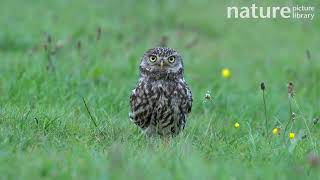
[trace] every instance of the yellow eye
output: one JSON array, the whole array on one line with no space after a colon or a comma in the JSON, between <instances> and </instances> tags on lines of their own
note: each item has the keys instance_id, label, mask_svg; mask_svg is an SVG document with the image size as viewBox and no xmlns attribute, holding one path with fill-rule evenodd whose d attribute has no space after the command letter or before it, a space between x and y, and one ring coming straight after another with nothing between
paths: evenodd
<instances>
[{"instance_id":1,"label":"yellow eye","mask_svg":"<svg viewBox=\"0 0 320 180\"><path fill-rule=\"evenodd\" d=\"M170 63L174 63L175 61L175 56L170 56L168 59L168 60Z\"/></svg>"},{"instance_id":2,"label":"yellow eye","mask_svg":"<svg viewBox=\"0 0 320 180\"><path fill-rule=\"evenodd\" d=\"M149 56L149 61L151 62L155 62L157 59L157 57L153 55Z\"/></svg>"}]
</instances>

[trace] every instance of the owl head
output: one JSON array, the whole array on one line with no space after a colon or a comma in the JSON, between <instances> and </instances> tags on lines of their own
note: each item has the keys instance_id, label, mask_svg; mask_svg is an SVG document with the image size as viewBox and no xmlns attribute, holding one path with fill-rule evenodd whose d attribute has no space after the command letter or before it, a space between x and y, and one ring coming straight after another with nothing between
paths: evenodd
<instances>
[{"instance_id":1,"label":"owl head","mask_svg":"<svg viewBox=\"0 0 320 180\"><path fill-rule=\"evenodd\" d=\"M158 47L150 49L143 55L141 62L140 67L141 76L145 76L158 78L171 78L171 76L173 76L178 77L183 75L183 61L181 56L178 52L173 49L166 47Z\"/></svg>"}]
</instances>

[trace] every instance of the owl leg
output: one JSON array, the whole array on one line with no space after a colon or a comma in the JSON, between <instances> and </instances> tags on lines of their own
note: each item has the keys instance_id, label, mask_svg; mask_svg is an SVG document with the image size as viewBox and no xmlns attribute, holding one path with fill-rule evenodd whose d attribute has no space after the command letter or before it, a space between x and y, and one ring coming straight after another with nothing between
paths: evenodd
<instances>
[{"instance_id":1,"label":"owl leg","mask_svg":"<svg viewBox=\"0 0 320 180\"><path fill-rule=\"evenodd\" d=\"M170 148L172 143L171 139L172 141L172 137L170 136L164 136L162 137L161 138L161 145L165 148Z\"/></svg>"}]
</instances>

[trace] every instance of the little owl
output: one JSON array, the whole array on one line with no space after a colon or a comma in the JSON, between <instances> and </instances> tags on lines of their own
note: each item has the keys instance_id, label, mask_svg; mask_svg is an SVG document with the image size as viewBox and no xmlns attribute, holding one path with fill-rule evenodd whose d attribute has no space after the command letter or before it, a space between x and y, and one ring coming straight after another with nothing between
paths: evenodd
<instances>
[{"instance_id":1,"label":"little owl","mask_svg":"<svg viewBox=\"0 0 320 180\"><path fill-rule=\"evenodd\" d=\"M159 47L148 50L143 56L140 65L140 77L137 85L130 97L130 110L129 117L136 125L140 127L148 137L157 135L164 136L174 136L180 133L185 128L186 118L187 114L191 112L192 104L192 96L191 91L188 87L184 79L184 70L182 58L178 52L170 48L164 47Z\"/></svg>"}]
</instances>

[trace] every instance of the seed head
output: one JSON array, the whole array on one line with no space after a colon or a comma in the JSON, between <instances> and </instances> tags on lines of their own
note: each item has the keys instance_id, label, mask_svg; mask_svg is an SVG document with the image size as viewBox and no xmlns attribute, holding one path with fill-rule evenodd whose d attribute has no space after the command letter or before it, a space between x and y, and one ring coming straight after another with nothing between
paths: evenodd
<instances>
[{"instance_id":1,"label":"seed head","mask_svg":"<svg viewBox=\"0 0 320 180\"><path fill-rule=\"evenodd\" d=\"M162 47L166 47L167 46L168 38L167 36L162 36L160 40L159 46L160 45Z\"/></svg>"},{"instance_id":2,"label":"seed head","mask_svg":"<svg viewBox=\"0 0 320 180\"><path fill-rule=\"evenodd\" d=\"M266 88L265 83L263 82L261 82L260 86L262 91L264 91Z\"/></svg>"},{"instance_id":3,"label":"seed head","mask_svg":"<svg viewBox=\"0 0 320 180\"><path fill-rule=\"evenodd\" d=\"M77 49L80 50L82 45L81 40L78 40L77 43Z\"/></svg>"},{"instance_id":4,"label":"seed head","mask_svg":"<svg viewBox=\"0 0 320 180\"><path fill-rule=\"evenodd\" d=\"M289 82L288 87L288 94L290 97L294 97L294 86L292 82Z\"/></svg>"},{"instance_id":5,"label":"seed head","mask_svg":"<svg viewBox=\"0 0 320 180\"><path fill-rule=\"evenodd\" d=\"M102 30L100 26L97 28L96 39L98 42L101 38Z\"/></svg>"},{"instance_id":6,"label":"seed head","mask_svg":"<svg viewBox=\"0 0 320 180\"><path fill-rule=\"evenodd\" d=\"M302 136L301 139L303 139L307 138L307 135L306 134Z\"/></svg>"},{"instance_id":7,"label":"seed head","mask_svg":"<svg viewBox=\"0 0 320 180\"><path fill-rule=\"evenodd\" d=\"M208 92L205 94L205 99L207 100L211 100L211 96L210 91L206 91Z\"/></svg>"},{"instance_id":8,"label":"seed head","mask_svg":"<svg viewBox=\"0 0 320 180\"><path fill-rule=\"evenodd\" d=\"M307 58L310 62L311 58L311 54L309 49L308 50L307 48L306 53Z\"/></svg>"},{"instance_id":9,"label":"seed head","mask_svg":"<svg viewBox=\"0 0 320 180\"><path fill-rule=\"evenodd\" d=\"M45 51L48 51L48 44L46 43L45 42L43 46Z\"/></svg>"},{"instance_id":10,"label":"seed head","mask_svg":"<svg viewBox=\"0 0 320 180\"><path fill-rule=\"evenodd\" d=\"M50 44L52 42L52 38L50 34L47 34L47 42Z\"/></svg>"},{"instance_id":11,"label":"seed head","mask_svg":"<svg viewBox=\"0 0 320 180\"><path fill-rule=\"evenodd\" d=\"M296 118L296 115L293 111L291 117L293 122L294 122Z\"/></svg>"}]
</instances>

